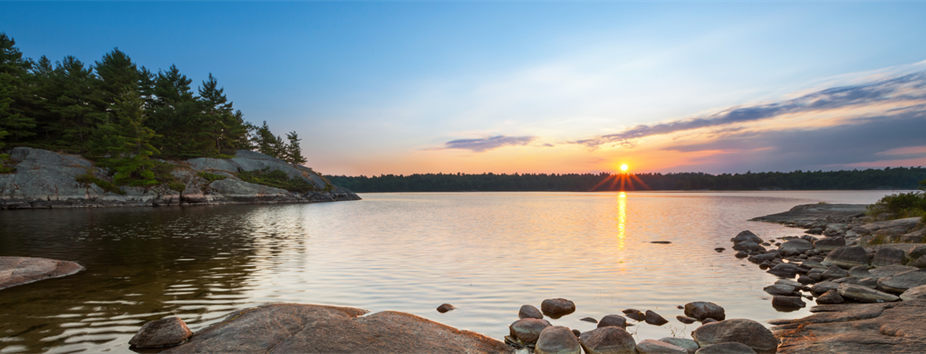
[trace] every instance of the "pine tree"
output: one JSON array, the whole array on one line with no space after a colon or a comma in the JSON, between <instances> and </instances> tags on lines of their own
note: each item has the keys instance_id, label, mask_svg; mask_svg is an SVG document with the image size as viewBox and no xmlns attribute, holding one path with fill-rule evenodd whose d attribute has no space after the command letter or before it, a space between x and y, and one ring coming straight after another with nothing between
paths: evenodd
<instances>
[{"instance_id":1,"label":"pine tree","mask_svg":"<svg viewBox=\"0 0 926 354\"><path fill-rule=\"evenodd\" d=\"M119 97L115 97L116 102L112 111L116 119L113 123L102 125L98 131L101 136L99 140L99 151L107 154L102 163L116 172L113 177L115 183L119 185L142 186L149 186L158 184L154 171L156 164L150 157L160 152L149 142L157 136L153 130L145 126L145 121L147 117L143 108L144 102L135 91L128 91Z\"/></svg>"},{"instance_id":2,"label":"pine tree","mask_svg":"<svg viewBox=\"0 0 926 354\"><path fill-rule=\"evenodd\" d=\"M115 47L110 53L105 54L101 60L95 63L95 71L99 78L99 89L102 90L102 100L109 106L116 105L116 99L122 96L126 91L138 91L140 79L139 71L128 55ZM111 107L102 107L107 110Z\"/></svg>"},{"instance_id":3,"label":"pine tree","mask_svg":"<svg viewBox=\"0 0 926 354\"><path fill-rule=\"evenodd\" d=\"M32 94L26 84L29 79L32 62L23 58L22 54L15 45L15 41L4 33L0 33L0 139L4 139L4 141L23 142L34 135L35 122L25 111L29 108L26 104Z\"/></svg>"},{"instance_id":4,"label":"pine tree","mask_svg":"<svg viewBox=\"0 0 926 354\"><path fill-rule=\"evenodd\" d=\"M78 152L86 151L89 147L89 140L92 132L98 125L107 122L107 114L99 109L103 105L100 91L95 88L98 82L92 70L74 57L68 55L62 62L58 62L51 78L51 84L55 93L53 97L47 97L46 110L50 113L48 121L40 122L46 132L46 140L50 147Z\"/></svg>"},{"instance_id":5,"label":"pine tree","mask_svg":"<svg viewBox=\"0 0 926 354\"><path fill-rule=\"evenodd\" d=\"M285 160L290 163L295 164L302 164L308 161L302 154L300 144L301 139L300 139L295 131L293 131L287 134L287 138L289 142L286 146L286 156Z\"/></svg>"},{"instance_id":6,"label":"pine tree","mask_svg":"<svg viewBox=\"0 0 926 354\"><path fill-rule=\"evenodd\" d=\"M159 71L155 79L154 90L155 99L149 112L150 116L148 126L157 132L161 136L152 143L161 151L162 155L182 158L203 156L203 153L212 142L201 135L203 128L201 122L202 116L200 104L195 98L190 87L191 80L181 73L176 66L172 65L167 71Z\"/></svg>"}]
</instances>

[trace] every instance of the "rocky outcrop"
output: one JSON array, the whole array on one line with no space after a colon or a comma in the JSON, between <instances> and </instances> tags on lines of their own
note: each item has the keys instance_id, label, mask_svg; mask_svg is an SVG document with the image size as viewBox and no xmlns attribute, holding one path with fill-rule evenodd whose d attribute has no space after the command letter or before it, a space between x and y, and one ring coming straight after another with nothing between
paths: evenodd
<instances>
[{"instance_id":1,"label":"rocky outcrop","mask_svg":"<svg viewBox=\"0 0 926 354\"><path fill-rule=\"evenodd\" d=\"M863 216L866 210L867 205L861 204L806 204L796 206L786 212L753 218L749 221L759 221L779 223L791 226L808 228L817 227L825 228L827 223L849 223L853 218Z\"/></svg>"},{"instance_id":2,"label":"rocky outcrop","mask_svg":"<svg viewBox=\"0 0 926 354\"><path fill-rule=\"evenodd\" d=\"M386 311L362 317L367 311L355 308L293 304L271 304L238 311L229 314L225 320L196 333L186 344L169 349L163 353L375 353L511 353L512 349L501 342L476 333L457 329L406 313Z\"/></svg>"},{"instance_id":3,"label":"rocky outcrop","mask_svg":"<svg viewBox=\"0 0 926 354\"><path fill-rule=\"evenodd\" d=\"M0 257L0 289L5 289L10 287L29 283L51 278L63 277L74 274L85 268L74 262L42 258L20 257Z\"/></svg>"},{"instance_id":4,"label":"rocky outcrop","mask_svg":"<svg viewBox=\"0 0 926 354\"><path fill-rule=\"evenodd\" d=\"M80 208L97 207L175 206L180 205L273 203L305 203L350 200L359 200L359 196L349 190L332 185L311 169L252 151L238 150L234 158L223 159L211 158L197 158L184 161L163 161L175 167L171 173L175 179L173 188L168 184L145 187L120 186L121 192L106 189L85 177L78 183L79 175L104 182L111 182L111 177L102 169L80 156L18 146L9 153L16 173L0 175L0 209ZM244 181L237 177L239 172L256 170L281 171L292 179L300 179L312 186L310 191L301 193ZM225 179L205 178L205 174L220 176Z\"/></svg>"},{"instance_id":5,"label":"rocky outcrop","mask_svg":"<svg viewBox=\"0 0 926 354\"><path fill-rule=\"evenodd\" d=\"M783 354L810 353L921 353L926 352L926 326L918 325L926 321L926 299L887 303L820 305L812 308L813 315L800 319L770 321L776 326L772 329L776 336L782 340L778 352Z\"/></svg>"}]
</instances>

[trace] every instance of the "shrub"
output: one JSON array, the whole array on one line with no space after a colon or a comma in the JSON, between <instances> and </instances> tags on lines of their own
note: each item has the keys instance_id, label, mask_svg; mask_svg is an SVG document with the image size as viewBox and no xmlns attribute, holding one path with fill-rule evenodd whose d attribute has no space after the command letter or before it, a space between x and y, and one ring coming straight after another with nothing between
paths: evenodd
<instances>
[{"instance_id":1,"label":"shrub","mask_svg":"<svg viewBox=\"0 0 926 354\"><path fill-rule=\"evenodd\" d=\"M926 222L926 192L920 191L914 191L914 192L893 194L883 197L877 202L867 207L866 213L870 216L876 216L882 213L891 213L896 215L892 218L923 217Z\"/></svg>"},{"instance_id":2,"label":"shrub","mask_svg":"<svg viewBox=\"0 0 926 354\"><path fill-rule=\"evenodd\" d=\"M123 195L127 193L115 184L98 178L90 173L78 175L75 179L77 182L87 186L90 184L95 184L106 191Z\"/></svg>"},{"instance_id":3,"label":"shrub","mask_svg":"<svg viewBox=\"0 0 926 354\"><path fill-rule=\"evenodd\" d=\"M9 158L9 154L0 154L0 174L7 174L15 172L15 168L5 166L5 164L8 160Z\"/></svg>"},{"instance_id":4,"label":"shrub","mask_svg":"<svg viewBox=\"0 0 926 354\"><path fill-rule=\"evenodd\" d=\"M291 179L285 172L277 170L271 171L268 167L260 170L246 171L239 171L238 176L242 181L270 186L295 192L304 193L317 190L314 185L300 178Z\"/></svg>"},{"instance_id":5,"label":"shrub","mask_svg":"<svg viewBox=\"0 0 926 354\"><path fill-rule=\"evenodd\" d=\"M184 183L176 182L172 182L168 184L169 189L182 193L185 189L186 185Z\"/></svg>"},{"instance_id":6,"label":"shrub","mask_svg":"<svg viewBox=\"0 0 926 354\"><path fill-rule=\"evenodd\" d=\"M203 172L198 172L197 175L211 182L218 180L222 180L228 178L226 177L221 175L215 174L209 172L201 171Z\"/></svg>"}]
</instances>

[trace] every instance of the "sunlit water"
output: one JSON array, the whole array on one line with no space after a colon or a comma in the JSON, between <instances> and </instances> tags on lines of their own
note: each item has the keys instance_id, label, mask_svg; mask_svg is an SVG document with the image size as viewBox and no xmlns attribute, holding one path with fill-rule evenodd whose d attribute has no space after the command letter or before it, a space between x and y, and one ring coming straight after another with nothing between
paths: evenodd
<instances>
[{"instance_id":1,"label":"sunlit water","mask_svg":"<svg viewBox=\"0 0 926 354\"><path fill-rule=\"evenodd\" d=\"M130 352L127 342L144 322L171 315L179 316L195 331L217 321L231 311L270 302L292 302L361 307L372 311L397 310L501 339L523 303L538 306L545 298L564 297L577 303L576 313L551 322L585 331L596 325L578 320L584 317L599 318L626 308L651 309L671 320L663 328L644 324L631 327L638 340L668 336L688 336L695 327L676 322L677 305L700 300L716 302L725 308L728 318L749 318L761 321L805 316L808 309L789 313L775 312L763 287L777 279L747 262L732 257L730 237L748 228L766 239L802 233L779 225L745 221L752 217L784 211L798 204L820 202L872 203L890 191L842 191L838 192L554 193L455 193L363 194L363 201L312 204L114 209L0 211L0 255L43 257L76 261L87 269L76 275L0 290L0 352ZM458 309L441 315L434 309L445 301ZM668 241L672 244L653 244L649 241ZM714 247L728 248L721 254Z\"/></svg>"}]
</instances>

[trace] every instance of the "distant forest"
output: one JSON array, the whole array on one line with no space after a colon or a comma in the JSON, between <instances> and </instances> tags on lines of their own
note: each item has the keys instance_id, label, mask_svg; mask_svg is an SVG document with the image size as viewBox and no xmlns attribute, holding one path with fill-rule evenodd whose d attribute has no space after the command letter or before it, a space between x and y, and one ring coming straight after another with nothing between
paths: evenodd
<instances>
[{"instance_id":1,"label":"distant forest","mask_svg":"<svg viewBox=\"0 0 926 354\"><path fill-rule=\"evenodd\" d=\"M495 174L491 173L477 174L429 174L365 176L326 176L333 184L359 192L438 192L461 191L606 191L621 190L621 175L625 180L623 190L852 190L877 189L917 189L919 181L926 180L926 168L921 167L901 168L894 168L823 172L815 171L773 172L713 175L704 173L659 173L623 174L615 175L603 172L598 174Z\"/></svg>"},{"instance_id":2,"label":"distant forest","mask_svg":"<svg viewBox=\"0 0 926 354\"><path fill-rule=\"evenodd\" d=\"M11 147L24 146L84 155L114 172L117 183L133 185L153 185L159 165L153 158L226 157L238 149L254 150L298 164L305 162L296 132L288 132L286 140L272 134L266 122L257 126L245 120L241 111L235 109L211 72L194 93L190 85L192 81L174 66L156 73L134 63L126 53L115 49L89 65L70 55L54 63L45 56L36 60L25 58L12 38L0 32L0 173L13 172L4 162L9 158L2 151Z\"/></svg>"}]
</instances>

